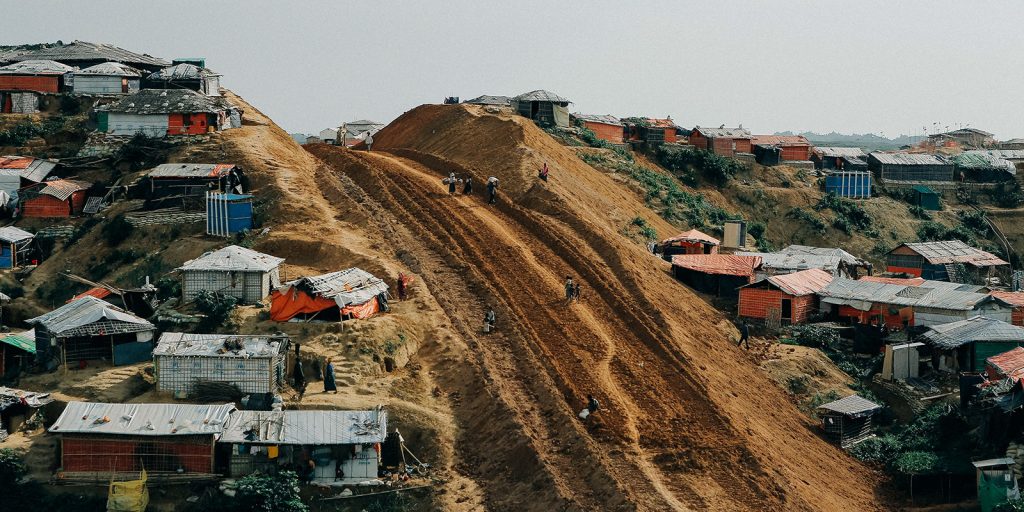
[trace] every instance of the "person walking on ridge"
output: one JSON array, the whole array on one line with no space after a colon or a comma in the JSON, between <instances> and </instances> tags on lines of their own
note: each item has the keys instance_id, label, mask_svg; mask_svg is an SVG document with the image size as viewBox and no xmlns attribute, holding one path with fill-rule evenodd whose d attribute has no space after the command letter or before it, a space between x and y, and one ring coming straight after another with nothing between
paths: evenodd
<instances>
[{"instance_id":1,"label":"person walking on ridge","mask_svg":"<svg viewBox=\"0 0 1024 512\"><path fill-rule=\"evenodd\" d=\"M741 335L739 340L736 346L740 346L745 344L745 347L748 351L750 349L749 344L749 327L746 321L747 320L743 320L740 327L740 331Z\"/></svg>"},{"instance_id":2,"label":"person walking on ridge","mask_svg":"<svg viewBox=\"0 0 1024 512\"><path fill-rule=\"evenodd\" d=\"M581 286L579 282L576 282L573 292L573 297L574 301L578 302L580 299L581 289L580 291Z\"/></svg>"},{"instance_id":3,"label":"person walking on ridge","mask_svg":"<svg viewBox=\"0 0 1024 512\"><path fill-rule=\"evenodd\" d=\"M462 190L463 195L468 195L472 193L472 177L467 175L464 181L463 192Z\"/></svg>"},{"instance_id":4,"label":"person walking on ridge","mask_svg":"<svg viewBox=\"0 0 1024 512\"><path fill-rule=\"evenodd\" d=\"M571 276L567 276L565 284L565 296L568 304L573 301L575 289L574 283Z\"/></svg>"},{"instance_id":5,"label":"person walking on ridge","mask_svg":"<svg viewBox=\"0 0 1024 512\"><path fill-rule=\"evenodd\" d=\"M489 333L493 331L495 326L496 320L496 315L493 309L487 305L484 320L484 332Z\"/></svg>"},{"instance_id":6,"label":"person walking on ridge","mask_svg":"<svg viewBox=\"0 0 1024 512\"><path fill-rule=\"evenodd\" d=\"M335 375L335 369L332 360L328 358L324 373L324 394L332 391L337 395L337 391Z\"/></svg>"},{"instance_id":7,"label":"person walking on ridge","mask_svg":"<svg viewBox=\"0 0 1024 512\"><path fill-rule=\"evenodd\" d=\"M586 421L595 413L600 409L600 405L598 401L592 394L587 394L587 405L585 409L580 412L578 416L581 420Z\"/></svg>"},{"instance_id":8,"label":"person walking on ridge","mask_svg":"<svg viewBox=\"0 0 1024 512\"><path fill-rule=\"evenodd\" d=\"M496 204L496 193L498 185L498 179L492 176L488 180L487 186L488 196L489 194L488 204Z\"/></svg>"},{"instance_id":9,"label":"person walking on ridge","mask_svg":"<svg viewBox=\"0 0 1024 512\"><path fill-rule=\"evenodd\" d=\"M547 165L545 161L542 168L539 171L539 178L545 182L547 182L548 178L549 170Z\"/></svg>"},{"instance_id":10,"label":"person walking on ridge","mask_svg":"<svg viewBox=\"0 0 1024 512\"><path fill-rule=\"evenodd\" d=\"M447 179L448 187L448 191L449 195L454 195L456 191L456 187L457 181L455 173L451 172Z\"/></svg>"}]
</instances>

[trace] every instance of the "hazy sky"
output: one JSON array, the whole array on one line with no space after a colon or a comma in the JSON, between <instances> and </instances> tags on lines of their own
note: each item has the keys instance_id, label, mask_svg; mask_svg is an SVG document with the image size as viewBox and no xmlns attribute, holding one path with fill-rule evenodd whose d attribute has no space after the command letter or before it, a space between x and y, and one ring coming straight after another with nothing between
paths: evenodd
<instances>
[{"instance_id":1,"label":"hazy sky","mask_svg":"<svg viewBox=\"0 0 1024 512\"><path fill-rule=\"evenodd\" d=\"M739 124L760 133L795 130L921 134L923 127L968 125L985 129L1004 139L1024 136L1024 65L1024 1L754 1L742 2L530 1L198 2L0 0L0 10L8 19L28 21L3 24L0 44L81 40L110 43L162 57L205 56L209 67L225 75L222 82L289 130L309 133L350 120L366 118L387 122L418 104L441 102L445 96L512 95L543 87L573 100L572 111L621 115L673 116L682 126Z\"/></svg>"}]
</instances>

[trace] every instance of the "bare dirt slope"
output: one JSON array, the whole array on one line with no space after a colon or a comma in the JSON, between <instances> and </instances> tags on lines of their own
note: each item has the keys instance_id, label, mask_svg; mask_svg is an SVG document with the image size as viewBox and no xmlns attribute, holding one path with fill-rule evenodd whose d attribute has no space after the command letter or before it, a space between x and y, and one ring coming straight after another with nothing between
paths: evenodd
<instances>
[{"instance_id":1,"label":"bare dirt slope","mask_svg":"<svg viewBox=\"0 0 1024 512\"><path fill-rule=\"evenodd\" d=\"M667 266L621 233L632 218L642 216L664 236L674 231L613 179L587 165L527 120L464 106L422 106L405 114L377 136L372 154L316 145L308 149L346 180L328 202L356 201L367 217L360 227L386 240L400 261L419 275L449 320L452 332L424 357L443 387L457 390L463 399L452 408L458 426L456 471L482 487L484 506L494 510L871 510L879 508L874 475L819 437L785 397L727 337L734 332L724 318L668 275ZM474 176L474 195L448 197L439 180L450 171ZM604 404L595 422L585 425L574 417L590 392ZM562 281L567 274L582 281L583 301L570 306L562 298ZM484 304L493 304L499 315L499 332L482 336L480 327ZM488 206L483 199L484 182L490 174L502 179L498 206ZM534 171L545 161L553 168L550 183L538 182Z\"/></svg>"}]
</instances>

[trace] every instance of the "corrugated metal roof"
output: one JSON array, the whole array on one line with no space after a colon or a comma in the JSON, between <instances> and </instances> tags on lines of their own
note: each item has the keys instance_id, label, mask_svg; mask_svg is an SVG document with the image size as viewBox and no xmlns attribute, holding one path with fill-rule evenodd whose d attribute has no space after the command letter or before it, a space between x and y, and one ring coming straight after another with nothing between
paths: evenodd
<instances>
[{"instance_id":1,"label":"corrugated metal roof","mask_svg":"<svg viewBox=\"0 0 1024 512\"><path fill-rule=\"evenodd\" d=\"M743 276L752 277L755 269L761 264L761 258L756 256L713 254L697 254L695 255L675 255L672 259L672 265L695 271L709 274Z\"/></svg>"},{"instance_id":2,"label":"corrugated metal roof","mask_svg":"<svg viewBox=\"0 0 1024 512\"><path fill-rule=\"evenodd\" d=\"M860 159L867 156L865 152L861 148L849 147L824 147L816 146L813 151L823 157L830 158L855 158Z\"/></svg>"},{"instance_id":3,"label":"corrugated metal roof","mask_svg":"<svg viewBox=\"0 0 1024 512\"><path fill-rule=\"evenodd\" d=\"M51 60L25 60L0 67L0 74L10 75L15 74L38 75L62 75L74 71L76 68Z\"/></svg>"},{"instance_id":4,"label":"corrugated metal roof","mask_svg":"<svg viewBox=\"0 0 1024 512\"><path fill-rule=\"evenodd\" d=\"M8 333L0 334L0 342L32 354L36 354L35 333L34 329L30 330L18 333Z\"/></svg>"},{"instance_id":5,"label":"corrugated metal roof","mask_svg":"<svg viewBox=\"0 0 1024 512\"><path fill-rule=\"evenodd\" d=\"M854 394L839 400L835 401L819 406L819 409L823 409L833 411L842 414L850 414L855 415L877 410L883 407L858 395Z\"/></svg>"},{"instance_id":6,"label":"corrugated metal roof","mask_svg":"<svg viewBox=\"0 0 1024 512\"><path fill-rule=\"evenodd\" d=\"M752 144L759 145L782 146L811 146L810 142L805 137L798 135L793 136L775 135L754 135L752 138Z\"/></svg>"},{"instance_id":7,"label":"corrugated metal roof","mask_svg":"<svg viewBox=\"0 0 1024 512\"><path fill-rule=\"evenodd\" d=\"M60 179L58 180L47 181L41 183L39 193L52 196L62 201L66 200L78 191L90 189L91 184L81 181Z\"/></svg>"},{"instance_id":8,"label":"corrugated metal roof","mask_svg":"<svg viewBox=\"0 0 1024 512\"><path fill-rule=\"evenodd\" d=\"M507 96L498 96L482 95L475 98L462 102L469 104L500 106L509 106L511 103L511 98Z\"/></svg>"},{"instance_id":9,"label":"corrugated metal roof","mask_svg":"<svg viewBox=\"0 0 1024 512\"><path fill-rule=\"evenodd\" d=\"M362 304L376 297L380 294L388 292L388 286L382 280L359 268L350 268L345 270L314 276L303 277L289 282L278 289L283 292L291 287L322 297L335 300L339 307Z\"/></svg>"},{"instance_id":10,"label":"corrugated metal roof","mask_svg":"<svg viewBox=\"0 0 1024 512\"><path fill-rule=\"evenodd\" d=\"M581 121L618 126L622 126L622 122L617 117L610 115L603 115L581 114L577 113L571 115Z\"/></svg>"},{"instance_id":11,"label":"corrugated metal roof","mask_svg":"<svg viewBox=\"0 0 1024 512\"><path fill-rule=\"evenodd\" d=\"M358 121L347 122L341 127L350 137L358 137L366 133L373 135L385 126L383 123L367 120L356 120Z\"/></svg>"},{"instance_id":12,"label":"corrugated metal roof","mask_svg":"<svg viewBox=\"0 0 1024 512\"><path fill-rule=\"evenodd\" d=\"M231 415L220 439L221 443L290 445L325 445L370 444L383 442L387 433L387 413L381 408L374 410L352 411L318 410L254 411L236 411Z\"/></svg>"},{"instance_id":13,"label":"corrugated metal roof","mask_svg":"<svg viewBox=\"0 0 1024 512\"><path fill-rule=\"evenodd\" d=\"M544 90L536 90L521 94L513 98L513 100L523 102L531 102L536 101L558 103L571 103L571 101L552 92Z\"/></svg>"},{"instance_id":14,"label":"corrugated metal roof","mask_svg":"<svg viewBox=\"0 0 1024 512\"><path fill-rule=\"evenodd\" d=\"M125 64L117 62L106 62L98 64L79 70L73 74L78 75L117 76L120 77L140 77L141 73L137 70Z\"/></svg>"},{"instance_id":15,"label":"corrugated metal roof","mask_svg":"<svg viewBox=\"0 0 1024 512\"><path fill-rule=\"evenodd\" d=\"M741 127L735 128L725 128L727 127L712 128L695 126L693 130L700 133L706 137L711 138L717 137L730 138L751 139L752 137L751 133L747 130Z\"/></svg>"},{"instance_id":16,"label":"corrugated metal roof","mask_svg":"<svg viewBox=\"0 0 1024 512\"><path fill-rule=\"evenodd\" d=\"M277 267L283 262L285 258L279 258L238 246L232 245L215 251L206 253L198 258L186 262L178 269L183 270L224 271L253 271L268 272Z\"/></svg>"},{"instance_id":17,"label":"corrugated metal roof","mask_svg":"<svg viewBox=\"0 0 1024 512\"><path fill-rule=\"evenodd\" d=\"M111 103L98 106L95 110L121 113L142 114L183 113L215 113L230 109L232 105L224 98L219 96L209 96L187 89L143 89L133 93L125 95Z\"/></svg>"},{"instance_id":18,"label":"corrugated metal roof","mask_svg":"<svg viewBox=\"0 0 1024 512\"><path fill-rule=\"evenodd\" d=\"M12 243L20 242L21 241L34 238L33 234L14 226L5 226L0 228L0 241Z\"/></svg>"},{"instance_id":19,"label":"corrugated metal roof","mask_svg":"<svg viewBox=\"0 0 1024 512\"><path fill-rule=\"evenodd\" d=\"M882 164L891 165L952 165L944 157L937 155L918 153L893 153L873 152L868 156L873 158Z\"/></svg>"},{"instance_id":20,"label":"corrugated metal roof","mask_svg":"<svg viewBox=\"0 0 1024 512\"><path fill-rule=\"evenodd\" d=\"M1017 307L1024 306L1024 292L1000 291L991 291L990 294L995 297Z\"/></svg>"},{"instance_id":21,"label":"corrugated metal roof","mask_svg":"<svg viewBox=\"0 0 1024 512\"><path fill-rule=\"evenodd\" d=\"M231 170L235 168L235 164L193 163L169 163L159 165L149 172L148 175L153 178L173 177L176 178L189 178L220 177L229 174Z\"/></svg>"},{"instance_id":22,"label":"corrugated metal roof","mask_svg":"<svg viewBox=\"0 0 1024 512\"><path fill-rule=\"evenodd\" d=\"M836 257L842 262L851 265L864 265L866 262L858 258L845 250L838 248L827 248L799 245L790 245L776 252L793 256L802 255L808 255L830 257Z\"/></svg>"},{"instance_id":23,"label":"corrugated metal roof","mask_svg":"<svg viewBox=\"0 0 1024 512\"><path fill-rule=\"evenodd\" d=\"M203 68L190 63L183 63L164 68L147 76L147 80L160 81L199 80L210 77L216 77L221 75L207 68Z\"/></svg>"},{"instance_id":24,"label":"corrugated metal roof","mask_svg":"<svg viewBox=\"0 0 1024 512\"><path fill-rule=\"evenodd\" d=\"M816 269L810 269L788 274L769 276L765 280L785 293L794 296L800 296L814 294L821 290L829 284L834 277L824 270ZM755 283L747 286L754 286L760 283Z\"/></svg>"},{"instance_id":25,"label":"corrugated metal roof","mask_svg":"<svg viewBox=\"0 0 1024 512\"><path fill-rule=\"evenodd\" d=\"M129 404L95 403L72 401L48 431L52 433L82 433L108 435L153 436L190 435L218 435L222 432L231 412L235 410L234 404L206 405L178 404Z\"/></svg>"},{"instance_id":26,"label":"corrugated metal roof","mask_svg":"<svg viewBox=\"0 0 1024 512\"><path fill-rule=\"evenodd\" d=\"M1024 377L1024 348L1020 347L1016 347L1012 349L986 359L987 364L996 370L999 375L1010 378L1016 381Z\"/></svg>"},{"instance_id":27,"label":"corrugated metal roof","mask_svg":"<svg viewBox=\"0 0 1024 512\"><path fill-rule=\"evenodd\" d=\"M1006 342L1024 342L1024 328L1001 321L980 316L974 316L965 320L938 325L928 327L921 337L939 348L952 349L968 343L979 341Z\"/></svg>"},{"instance_id":28,"label":"corrugated metal roof","mask_svg":"<svg viewBox=\"0 0 1024 512\"><path fill-rule=\"evenodd\" d=\"M747 256L758 256L761 260L760 268L767 271L783 272L804 270L815 268L824 270L832 274L837 272L842 257L837 254L809 254L776 252L772 253L750 252L739 251L736 255Z\"/></svg>"},{"instance_id":29,"label":"corrugated metal roof","mask_svg":"<svg viewBox=\"0 0 1024 512\"><path fill-rule=\"evenodd\" d=\"M670 118L647 118L647 121L650 126L660 128L680 128L675 122L674 120Z\"/></svg>"},{"instance_id":30,"label":"corrugated metal roof","mask_svg":"<svg viewBox=\"0 0 1024 512\"><path fill-rule=\"evenodd\" d=\"M104 301L91 296L86 296L64 305L48 313L26 320L30 324L41 325L57 336L62 336L84 332L91 336L90 324L105 321L103 328L107 334L137 332L152 330L156 329L150 322L131 314Z\"/></svg>"},{"instance_id":31,"label":"corrugated metal roof","mask_svg":"<svg viewBox=\"0 0 1024 512\"><path fill-rule=\"evenodd\" d=\"M129 51L110 44L85 42L76 40L71 43L24 51L4 56L4 60L13 62L38 59L53 60L64 62L85 61L93 61L100 60L152 66L167 66L171 63L162 59Z\"/></svg>"},{"instance_id":32,"label":"corrugated metal roof","mask_svg":"<svg viewBox=\"0 0 1024 512\"><path fill-rule=\"evenodd\" d=\"M1005 261L988 252L972 247L959 240L942 241L909 243L900 244L897 249L904 246L912 250L924 258L931 264L964 263L979 267L1009 265Z\"/></svg>"},{"instance_id":33,"label":"corrugated metal roof","mask_svg":"<svg viewBox=\"0 0 1024 512\"><path fill-rule=\"evenodd\" d=\"M663 244L668 244L674 242L682 242L703 243L715 245L720 245L720 240L719 240L696 229L692 229L670 238L666 239L661 242Z\"/></svg>"},{"instance_id":34,"label":"corrugated metal roof","mask_svg":"<svg viewBox=\"0 0 1024 512\"><path fill-rule=\"evenodd\" d=\"M4 156L0 158L0 172L17 172L19 176L29 181L38 183L44 180L57 166L57 162L32 157L12 156Z\"/></svg>"},{"instance_id":35,"label":"corrugated metal roof","mask_svg":"<svg viewBox=\"0 0 1024 512\"><path fill-rule=\"evenodd\" d=\"M862 276L857 280L899 285L910 286L919 286L925 282L925 279L919 277L911 278L899 278L875 276Z\"/></svg>"},{"instance_id":36,"label":"corrugated metal roof","mask_svg":"<svg viewBox=\"0 0 1024 512\"><path fill-rule=\"evenodd\" d=\"M934 281L927 281L916 286L908 286L863 280L853 280L842 278L836 278L818 293L824 303L847 305L863 311L870 310L873 303L962 311L969 311L981 304L995 299L988 294L976 292L981 287Z\"/></svg>"},{"instance_id":37,"label":"corrugated metal roof","mask_svg":"<svg viewBox=\"0 0 1024 512\"><path fill-rule=\"evenodd\" d=\"M176 356L235 357L243 358L264 357L273 357L288 349L288 336L254 335L201 334L173 332L165 332L160 336L157 344L153 351L153 355ZM227 350L224 343L228 341L241 342L242 348L238 350Z\"/></svg>"}]
</instances>

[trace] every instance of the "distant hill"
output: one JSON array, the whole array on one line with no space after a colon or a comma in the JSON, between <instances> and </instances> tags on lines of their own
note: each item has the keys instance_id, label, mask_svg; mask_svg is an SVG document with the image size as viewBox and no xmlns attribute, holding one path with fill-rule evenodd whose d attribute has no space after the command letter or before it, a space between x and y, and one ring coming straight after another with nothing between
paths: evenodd
<instances>
[{"instance_id":1,"label":"distant hill","mask_svg":"<svg viewBox=\"0 0 1024 512\"><path fill-rule=\"evenodd\" d=\"M810 132L796 133L789 131L775 133L779 135L802 135L816 145L825 146L836 146L859 147L866 150L888 150L897 149L902 146L917 143L925 137L901 135L892 139L873 134L844 134L833 132L825 134Z\"/></svg>"}]
</instances>

